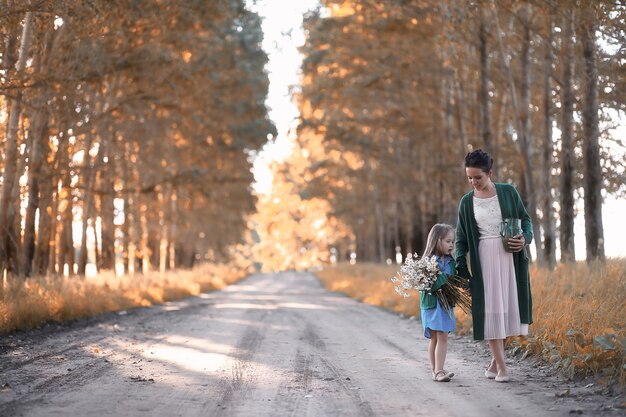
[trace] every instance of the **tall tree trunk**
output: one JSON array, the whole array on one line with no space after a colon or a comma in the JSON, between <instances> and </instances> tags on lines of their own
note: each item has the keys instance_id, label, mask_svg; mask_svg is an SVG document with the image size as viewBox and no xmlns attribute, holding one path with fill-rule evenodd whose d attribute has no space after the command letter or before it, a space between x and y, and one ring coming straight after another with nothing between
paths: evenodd
<instances>
[{"instance_id":1,"label":"tall tree trunk","mask_svg":"<svg viewBox=\"0 0 626 417\"><path fill-rule=\"evenodd\" d=\"M131 183L131 168L129 164L131 153L130 143L123 143L122 147L124 155L124 161L122 161L122 170L124 189L124 204L123 208L124 214L124 222L122 226L123 242L123 252L124 274L134 275L134 267L135 247L133 239L134 231L133 232L134 220L133 212L135 203Z\"/></svg>"},{"instance_id":2,"label":"tall tree trunk","mask_svg":"<svg viewBox=\"0 0 626 417\"><path fill-rule=\"evenodd\" d=\"M28 204L25 211L24 234L22 252L22 270L25 276L30 276L32 272L36 246L35 221L36 214L39 209L39 217L41 225L42 214L40 208L40 185L42 173L42 164L46 161L49 148L47 144L48 140L48 123L49 115L47 103L49 95L49 87L46 83L33 105L33 113L28 135L31 141L28 172ZM62 32L64 28L54 31L52 20L48 20L44 25L45 35L42 52L37 57L34 67L37 74L46 74L49 67L49 62L55 48L56 42L60 37L56 34Z\"/></svg>"},{"instance_id":3,"label":"tall tree trunk","mask_svg":"<svg viewBox=\"0 0 626 417\"><path fill-rule=\"evenodd\" d=\"M526 203L528 211L533 221L533 229L538 256L541 256L541 230L537 221L537 206L532 174L532 141L530 127L530 58L531 36L531 24L532 14L528 3L521 12L524 29L524 39L522 44L521 59L522 72L521 77L521 109L517 100L517 94L509 57L504 47L496 5L492 0L498 43L508 81L514 118L514 123L518 136L519 151L522 157L522 196Z\"/></svg>"},{"instance_id":4,"label":"tall tree trunk","mask_svg":"<svg viewBox=\"0 0 626 417\"><path fill-rule=\"evenodd\" d=\"M544 83L544 136L542 145L541 174L542 191L541 196L542 206L543 246L544 262L550 269L554 269L556 265L555 242L555 225L554 212L552 204L552 166L553 152L552 125L552 68L554 59L553 52L554 20L555 9L554 6L554 0L550 0L548 33L546 44Z\"/></svg>"},{"instance_id":5,"label":"tall tree trunk","mask_svg":"<svg viewBox=\"0 0 626 417\"><path fill-rule=\"evenodd\" d=\"M177 223L177 203L178 195L176 190L173 187L170 196L170 213L169 220L170 218L168 249L168 266L170 270L174 270L176 267L176 246L178 238Z\"/></svg>"},{"instance_id":6,"label":"tall tree trunk","mask_svg":"<svg viewBox=\"0 0 626 417\"><path fill-rule=\"evenodd\" d=\"M86 172L82 175L84 184L83 191L82 220L81 245L78 260L77 275L85 275L88 259L87 230L89 226L89 220L92 216L94 196L93 195L93 191L95 179L95 172L96 167L91 163L91 157L89 153L90 147L91 149L92 140L88 138L85 154L85 160L83 164Z\"/></svg>"},{"instance_id":7,"label":"tall tree trunk","mask_svg":"<svg viewBox=\"0 0 626 417\"><path fill-rule=\"evenodd\" d=\"M62 141L56 153L52 162L43 165L41 174L40 191L39 218L37 232L37 242L33 262L33 271L35 275L42 275L48 273L54 273L55 261L56 228L57 206L57 198L58 178L56 174L64 148L65 141ZM49 142L46 140L42 142L45 154L50 153Z\"/></svg>"},{"instance_id":8,"label":"tall tree trunk","mask_svg":"<svg viewBox=\"0 0 626 417\"><path fill-rule=\"evenodd\" d=\"M14 204L12 192L16 180L17 160L18 131L22 102L22 91L18 89L14 98L10 99L10 105L2 168L2 192L0 196L0 277L4 273L4 269L11 270L17 267L15 263L16 259L9 259L9 246L17 244L21 237L12 230L15 220L11 215L12 208ZM27 12L24 21L18 58L16 66L16 74L21 74L26 67L27 57L31 36L31 28L33 17L31 12Z\"/></svg>"},{"instance_id":9,"label":"tall tree trunk","mask_svg":"<svg viewBox=\"0 0 626 417\"><path fill-rule=\"evenodd\" d=\"M378 259L380 263L385 263L386 259L385 252L385 231L384 222L381 203L378 201L376 201L375 206L375 212L377 229L378 245Z\"/></svg>"},{"instance_id":10,"label":"tall tree trunk","mask_svg":"<svg viewBox=\"0 0 626 417\"><path fill-rule=\"evenodd\" d=\"M47 273L50 275L62 274L63 270L57 263L57 253L59 252L60 242L58 228L59 230L59 206L60 192L56 189L55 189L51 203L52 204L51 217L51 224L49 240L50 244L49 243L48 260L44 262L47 264Z\"/></svg>"},{"instance_id":11,"label":"tall tree trunk","mask_svg":"<svg viewBox=\"0 0 626 417\"><path fill-rule=\"evenodd\" d=\"M142 201L139 212L140 219L139 223L140 227L140 235L139 244L141 260L141 269L143 274L147 274L150 270L150 257L149 238L148 215L148 209L146 201Z\"/></svg>"},{"instance_id":12,"label":"tall tree trunk","mask_svg":"<svg viewBox=\"0 0 626 417\"><path fill-rule=\"evenodd\" d=\"M495 22L498 45L506 77L508 82L512 108L514 117L513 117L515 129L519 136L523 135L523 129L521 121L520 112L517 97L517 93L512 70L510 64L510 56L506 51L503 44L501 27L500 26L498 12L496 4L494 0L491 1L493 12L493 18ZM534 218L534 213L530 213L533 218Z\"/></svg>"},{"instance_id":13,"label":"tall tree trunk","mask_svg":"<svg viewBox=\"0 0 626 417\"><path fill-rule=\"evenodd\" d=\"M560 162L561 166L560 181L560 238L561 262L567 263L575 261L574 226L574 190L573 177L574 143L573 114L575 97L573 92L574 56L573 33L574 11L571 4L565 20L563 40L565 51L562 96L562 103L561 149Z\"/></svg>"},{"instance_id":14,"label":"tall tree trunk","mask_svg":"<svg viewBox=\"0 0 626 417\"><path fill-rule=\"evenodd\" d=\"M489 90L488 59L488 33L485 13L482 7L480 12L479 33L480 74L480 86L481 118L482 135L485 151L493 155L493 137L491 127L491 116Z\"/></svg>"},{"instance_id":15,"label":"tall tree trunk","mask_svg":"<svg viewBox=\"0 0 626 417\"><path fill-rule=\"evenodd\" d=\"M7 255L10 260L10 266L9 271L13 272L13 276L20 280L24 280L24 272L22 269L23 262L22 241L22 218L21 214L22 196L23 194L19 179L27 172L26 169L28 157L27 156L30 151L32 141L28 140L22 125L21 134L17 137L26 139L21 141L17 146L24 149L24 153L18 157L17 161L16 174L11 193L12 193L11 199L12 203L9 207L7 218L12 219L12 223L5 226L9 229L8 235L10 238L7 248Z\"/></svg>"},{"instance_id":16,"label":"tall tree trunk","mask_svg":"<svg viewBox=\"0 0 626 417\"><path fill-rule=\"evenodd\" d=\"M585 96L583 110L583 120L584 134L583 149L585 164L584 202L586 247L586 258L587 262L598 260L604 261L605 257L603 232L602 211L602 177L600 161L598 103L598 79L596 31L597 27L595 12L592 5L586 14L583 26L582 41L584 61L584 70L586 83L585 88Z\"/></svg>"},{"instance_id":17,"label":"tall tree trunk","mask_svg":"<svg viewBox=\"0 0 626 417\"><path fill-rule=\"evenodd\" d=\"M168 246L168 222L167 215L169 203L171 185L167 184L161 186L158 192L159 210L159 223L160 227L159 248L159 270L161 274L166 273L167 265L168 254L167 250Z\"/></svg>"},{"instance_id":18,"label":"tall tree trunk","mask_svg":"<svg viewBox=\"0 0 626 417\"><path fill-rule=\"evenodd\" d=\"M468 141L466 128L465 123L465 95L462 80L458 80L456 83L456 98L457 120L458 130L462 147L461 151L461 155L463 158L468 150ZM462 162L462 158L458 160Z\"/></svg>"},{"instance_id":19,"label":"tall tree trunk","mask_svg":"<svg viewBox=\"0 0 626 417\"><path fill-rule=\"evenodd\" d=\"M65 265L68 265L68 275L73 275L75 259L73 243L73 208L71 178L68 156L64 155L62 158L66 171L62 179L62 188L59 194L58 203L58 213L60 222L59 224L57 244L57 262L59 274L63 275ZM63 141L67 142L67 138L64 136Z\"/></svg>"},{"instance_id":20,"label":"tall tree trunk","mask_svg":"<svg viewBox=\"0 0 626 417\"><path fill-rule=\"evenodd\" d=\"M29 135L31 139L31 149L29 161L28 178L28 203L25 214L24 231L24 239L22 253L22 270L25 276L30 276L32 272L32 265L35 253L35 220L36 214L40 206L40 181L42 164L46 158L44 141L47 141L48 121L48 112L45 104L47 93L44 93L42 98L37 100L35 114L32 120Z\"/></svg>"},{"instance_id":21,"label":"tall tree trunk","mask_svg":"<svg viewBox=\"0 0 626 417\"><path fill-rule=\"evenodd\" d=\"M115 154L114 149L115 131L112 126L109 131L105 133L101 139L102 151L100 177L100 184L103 192L100 196L100 221L101 236L100 249L101 247L98 269L112 270L115 269L115 225L114 220L115 208L114 204L115 190L114 186L115 176Z\"/></svg>"},{"instance_id":22,"label":"tall tree trunk","mask_svg":"<svg viewBox=\"0 0 626 417\"><path fill-rule=\"evenodd\" d=\"M527 203L527 209L532 219L534 239L539 264L543 264L543 254L541 244L541 228L537 218L537 195L534 184L533 172L534 172L532 160L533 147L531 119L530 111L531 105L531 85L530 62L532 11L530 4L526 4L522 10L523 38L521 57L521 106L519 114L520 119L519 123L520 131L519 140L522 159L523 195Z\"/></svg>"}]
</instances>

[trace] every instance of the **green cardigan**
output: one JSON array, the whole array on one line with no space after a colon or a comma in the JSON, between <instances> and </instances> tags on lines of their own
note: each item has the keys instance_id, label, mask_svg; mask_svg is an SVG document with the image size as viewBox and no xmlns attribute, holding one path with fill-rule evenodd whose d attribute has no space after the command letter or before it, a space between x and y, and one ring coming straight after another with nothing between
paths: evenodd
<instances>
[{"instance_id":1,"label":"green cardigan","mask_svg":"<svg viewBox=\"0 0 626 417\"><path fill-rule=\"evenodd\" d=\"M474 192L472 191L462 197L459 204L458 218L456 232L456 253L457 275L470 279L472 298L473 335L475 340L484 340L484 328L485 308L483 280L478 252L479 242L479 233L474 214L473 198ZM533 237L531 220L516 189L511 184L495 184L500 207L503 218L520 218L522 222L522 229L526 244L531 243ZM532 300L529 277L529 261L525 251L513 253L520 317L522 323L532 324ZM469 253L470 266L468 267L466 255Z\"/></svg>"},{"instance_id":2,"label":"green cardigan","mask_svg":"<svg viewBox=\"0 0 626 417\"><path fill-rule=\"evenodd\" d=\"M422 310L434 308L436 307L437 300L437 296L433 293L443 286L447 281L448 274L445 272L440 272L440 273L434 283L430 294L423 291L420 292L420 309ZM450 270L454 272L456 267L454 259L450 259Z\"/></svg>"}]
</instances>

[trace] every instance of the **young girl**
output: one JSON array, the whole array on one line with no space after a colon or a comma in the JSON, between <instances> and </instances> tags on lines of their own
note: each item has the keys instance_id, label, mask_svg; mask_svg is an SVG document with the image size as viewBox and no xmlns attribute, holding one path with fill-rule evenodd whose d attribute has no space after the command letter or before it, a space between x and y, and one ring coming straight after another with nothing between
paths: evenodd
<instances>
[{"instance_id":1,"label":"young girl","mask_svg":"<svg viewBox=\"0 0 626 417\"><path fill-rule=\"evenodd\" d=\"M448 333L456 329L456 323L452 307L449 312L443 309L436 295L420 292L420 305L422 324L424 331L424 336L430 340L429 347L429 355L433 380L439 382L448 382L455 374L444 370L444 366L447 350ZM456 269L452 253L454 248L455 234L454 228L447 224L435 224L429 233L425 250L423 255L425 257L435 256L442 272L433 285L433 292L441 287L447 280L447 274L453 274Z\"/></svg>"}]
</instances>

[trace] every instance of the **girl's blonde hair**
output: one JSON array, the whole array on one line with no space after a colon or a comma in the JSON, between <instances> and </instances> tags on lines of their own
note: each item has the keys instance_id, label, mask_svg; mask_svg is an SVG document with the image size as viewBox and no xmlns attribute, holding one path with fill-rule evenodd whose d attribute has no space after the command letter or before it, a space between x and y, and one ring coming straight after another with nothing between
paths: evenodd
<instances>
[{"instance_id":1,"label":"girl's blonde hair","mask_svg":"<svg viewBox=\"0 0 626 417\"><path fill-rule=\"evenodd\" d=\"M455 229L451 225L447 224L435 224L431 229L428 235L426 246L423 255L424 257L429 256L436 254L439 243L450 231L455 232Z\"/></svg>"}]
</instances>

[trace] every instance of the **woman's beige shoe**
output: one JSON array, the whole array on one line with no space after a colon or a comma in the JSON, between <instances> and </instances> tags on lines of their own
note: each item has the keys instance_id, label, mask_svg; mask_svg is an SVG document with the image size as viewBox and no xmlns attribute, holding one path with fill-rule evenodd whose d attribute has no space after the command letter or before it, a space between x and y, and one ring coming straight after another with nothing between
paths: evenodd
<instances>
[{"instance_id":1,"label":"woman's beige shoe","mask_svg":"<svg viewBox=\"0 0 626 417\"><path fill-rule=\"evenodd\" d=\"M495 379L497 377L497 373L496 372L488 371L490 370L485 370L485 374L484 372L485 377L489 378L490 379Z\"/></svg>"},{"instance_id":2,"label":"woman's beige shoe","mask_svg":"<svg viewBox=\"0 0 626 417\"><path fill-rule=\"evenodd\" d=\"M510 377L508 375L504 375L502 376L496 375L494 379L495 379L496 382L508 382L510 381Z\"/></svg>"}]
</instances>

